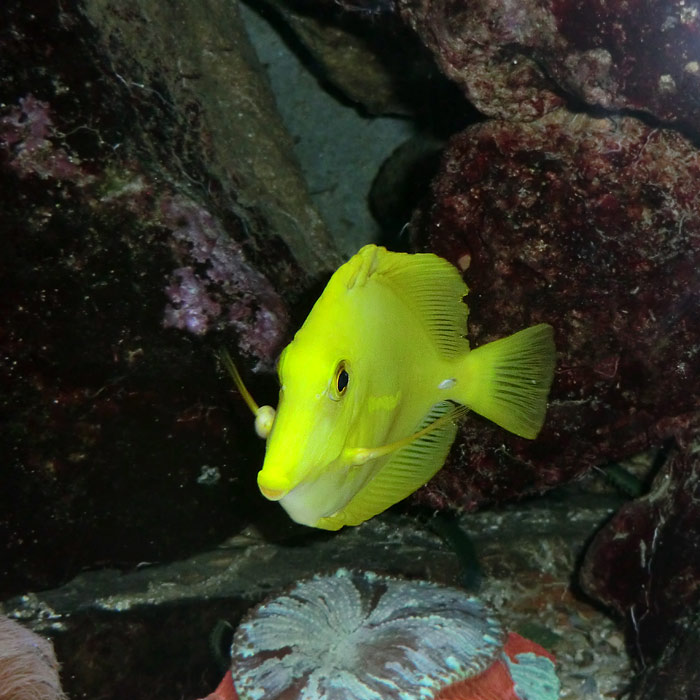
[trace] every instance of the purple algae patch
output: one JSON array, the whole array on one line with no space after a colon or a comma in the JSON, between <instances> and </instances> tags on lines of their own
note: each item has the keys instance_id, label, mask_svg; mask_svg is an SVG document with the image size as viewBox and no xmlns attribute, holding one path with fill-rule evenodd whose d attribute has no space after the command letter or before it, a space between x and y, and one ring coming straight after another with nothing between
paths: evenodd
<instances>
[{"instance_id":1,"label":"purple algae patch","mask_svg":"<svg viewBox=\"0 0 700 700\"><path fill-rule=\"evenodd\" d=\"M223 228L210 212L193 200L177 195L163 198L160 208L163 222L172 232L172 249L176 259L182 265L173 270L165 290L169 303L165 309L163 322L166 327L174 327L200 336L210 330L233 325L240 333L240 349L260 358L271 358L277 350L287 328L288 316L285 304L267 279L246 261L243 249Z\"/></svg>"},{"instance_id":2,"label":"purple algae patch","mask_svg":"<svg viewBox=\"0 0 700 700\"><path fill-rule=\"evenodd\" d=\"M21 177L36 176L42 179L70 180L79 185L84 185L94 180L93 176L83 171L80 162L75 155L70 155L56 143L59 138L51 117L49 104L29 94L18 100L20 106L13 106L5 116L0 117L0 153L4 150L12 169Z\"/></svg>"}]
</instances>

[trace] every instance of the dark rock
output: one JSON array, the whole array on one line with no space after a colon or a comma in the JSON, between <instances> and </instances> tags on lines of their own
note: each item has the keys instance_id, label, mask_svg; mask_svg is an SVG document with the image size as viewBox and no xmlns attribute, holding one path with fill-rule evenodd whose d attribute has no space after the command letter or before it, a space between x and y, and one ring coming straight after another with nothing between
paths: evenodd
<instances>
[{"instance_id":1,"label":"dark rock","mask_svg":"<svg viewBox=\"0 0 700 700\"><path fill-rule=\"evenodd\" d=\"M361 111L370 115L394 115L409 116L426 131L444 136L474 120L479 116L453 83L443 76L433 57L422 41L405 23L396 10L394 2L346 2L342 0L266 0L250 5L260 12L261 6L302 58L323 86L341 99L359 106Z\"/></svg>"},{"instance_id":2,"label":"dark rock","mask_svg":"<svg viewBox=\"0 0 700 700\"><path fill-rule=\"evenodd\" d=\"M630 696L631 700L667 700L671 698L696 698L700 692L700 670L697 661L700 650L700 619L696 608L695 613L690 613L680 622L678 634L669 641L658 662L644 670L637 682Z\"/></svg>"},{"instance_id":3,"label":"dark rock","mask_svg":"<svg viewBox=\"0 0 700 700\"><path fill-rule=\"evenodd\" d=\"M250 454L257 464L262 446L253 435L244 407L238 420L221 408L229 402L229 381L216 373L212 352L225 342L261 368L269 368L291 332L288 307L337 264L336 255L294 164L291 147L233 5L215 0L152 5L135 0L127 2L59 2L5 3L0 11L0 302L0 402L3 487L0 493L3 592L52 585L86 566L107 562L124 566L176 556L218 540L255 517L253 471L246 466Z\"/></svg>"},{"instance_id":4,"label":"dark rock","mask_svg":"<svg viewBox=\"0 0 700 700\"><path fill-rule=\"evenodd\" d=\"M559 356L547 420L539 438L532 443L506 434L474 416L465 420L447 466L418 495L437 508L452 503L466 508L542 490L581 474L593 466L639 452L671 435L697 407L700 397L700 312L700 197L696 185L700 171L700 155L688 141L674 131L653 129L631 118L599 119L557 111L534 123L492 122L472 127L453 139L446 153L430 199L413 222L420 246L435 251L460 267L470 288L469 337L476 346L541 321L553 324Z\"/></svg>"},{"instance_id":5,"label":"dark rock","mask_svg":"<svg viewBox=\"0 0 700 700\"><path fill-rule=\"evenodd\" d=\"M239 600L215 600L210 601L190 601L185 605L140 608L115 612L96 610L78 612L73 616L62 634L52 634L57 654L61 662L61 674L66 692L70 698L98 697L106 699L149 697L160 700L175 697L192 700L201 695L204 688L214 688L223 671L219 664L209 641L221 621L236 623L245 609Z\"/></svg>"},{"instance_id":6,"label":"dark rock","mask_svg":"<svg viewBox=\"0 0 700 700\"><path fill-rule=\"evenodd\" d=\"M693 697L697 692L680 692L680 688L700 688L700 677L695 664L688 664L688 657L697 651L699 638L698 615L700 608L700 550L697 543L700 530L700 463L697 442L700 417L696 417L678 436L679 445L673 449L668 460L655 478L648 494L623 506L595 537L587 550L580 577L584 590L624 619L629 647L643 669L641 684L635 698L653 698L672 697L671 688L681 697Z\"/></svg>"},{"instance_id":7,"label":"dark rock","mask_svg":"<svg viewBox=\"0 0 700 700\"><path fill-rule=\"evenodd\" d=\"M420 135L407 140L394 150L381 166L373 182L369 197L370 204L373 215L384 231L394 233L401 232L410 219L417 202L428 189L431 181L437 170L445 141ZM398 250L399 241L390 246L392 250ZM404 243L408 243L408 237L404 237Z\"/></svg>"},{"instance_id":8,"label":"dark rock","mask_svg":"<svg viewBox=\"0 0 700 700\"><path fill-rule=\"evenodd\" d=\"M378 13L369 8L347 9L344 13L338 4L328 2L324 8L323 3L293 0L265 0L262 6L271 8L286 26L287 33L291 32L311 58L312 70L349 100L364 107L371 114L409 114L412 110L406 99L410 92L406 86L420 74L424 83L430 70L432 77L438 77L428 54L423 54L423 61L414 63L397 78L396 62L401 61L399 47L410 42L414 51L424 51L415 37L410 35L399 18L388 13Z\"/></svg>"},{"instance_id":9,"label":"dark rock","mask_svg":"<svg viewBox=\"0 0 700 700\"><path fill-rule=\"evenodd\" d=\"M582 101L588 105L608 109L642 110L660 119L700 128L700 66L696 49L700 36L697 8L680 0L656 0L640 4L618 0L602 3L561 0L545 3L529 0L515 4L499 0L445 2L441 0L397 0L403 15L434 53L445 74L457 82L481 112L498 118L534 119L562 104L564 99Z\"/></svg>"}]
</instances>

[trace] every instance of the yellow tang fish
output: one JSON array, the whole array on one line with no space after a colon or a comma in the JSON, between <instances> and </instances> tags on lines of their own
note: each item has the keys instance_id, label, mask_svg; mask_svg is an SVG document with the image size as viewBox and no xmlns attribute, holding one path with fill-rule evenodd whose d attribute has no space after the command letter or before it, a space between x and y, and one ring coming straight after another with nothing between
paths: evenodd
<instances>
[{"instance_id":1,"label":"yellow tang fish","mask_svg":"<svg viewBox=\"0 0 700 700\"><path fill-rule=\"evenodd\" d=\"M469 408L519 436L534 439L543 424L548 393L553 377L555 354L552 327L543 323L471 350L465 337L468 308L463 299L469 291L455 266L433 254L395 253L374 245L367 245L334 273L300 330L281 355L278 367L281 388L277 412L269 406L257 407L227 354L221 356L256 417L256 429L267 441L264 464L258 475L258 487L267 499L279 501L295 522L330 530L361 523L400 501L427 482L440 469L455 438L458 418Z\"/></svg>"}]
</instances>

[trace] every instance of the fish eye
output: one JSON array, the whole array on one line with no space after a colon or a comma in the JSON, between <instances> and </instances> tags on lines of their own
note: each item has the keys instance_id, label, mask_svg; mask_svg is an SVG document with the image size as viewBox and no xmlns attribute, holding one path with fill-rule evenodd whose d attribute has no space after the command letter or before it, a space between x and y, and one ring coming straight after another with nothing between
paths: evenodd
<instances>
[{"instance_id":1,"label":"fish eye","mask_svg":"<svg viewBox=\"0 0 700 700\"><path fill-rule=\"evenodd\" d=\"M349 381L349 375L345 361L341 361L336 368L333 386L334 392L334 397L338 399L343 396L347 389Z\"/></svg>"}]
</instances>

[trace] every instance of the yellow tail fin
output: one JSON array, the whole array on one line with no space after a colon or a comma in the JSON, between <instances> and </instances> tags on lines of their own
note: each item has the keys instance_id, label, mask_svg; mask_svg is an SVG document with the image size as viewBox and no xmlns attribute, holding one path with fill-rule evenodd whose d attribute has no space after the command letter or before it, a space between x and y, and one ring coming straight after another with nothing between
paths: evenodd
<instances>
[{"instance_id":1,"label":"yellow tail fin","mask_svg":"<svg viewBox=\"0 0 700 700\"><path fill-rule=\"evenodd\" d=\"M541 428L545 417L548 393L552 382L555 363L555 350L552 327L547 324L539 324L475 349L467 354L464 361L465 388L457 400L481 415L519 436L534 439Z\"/></svg>"}]
</instances>

